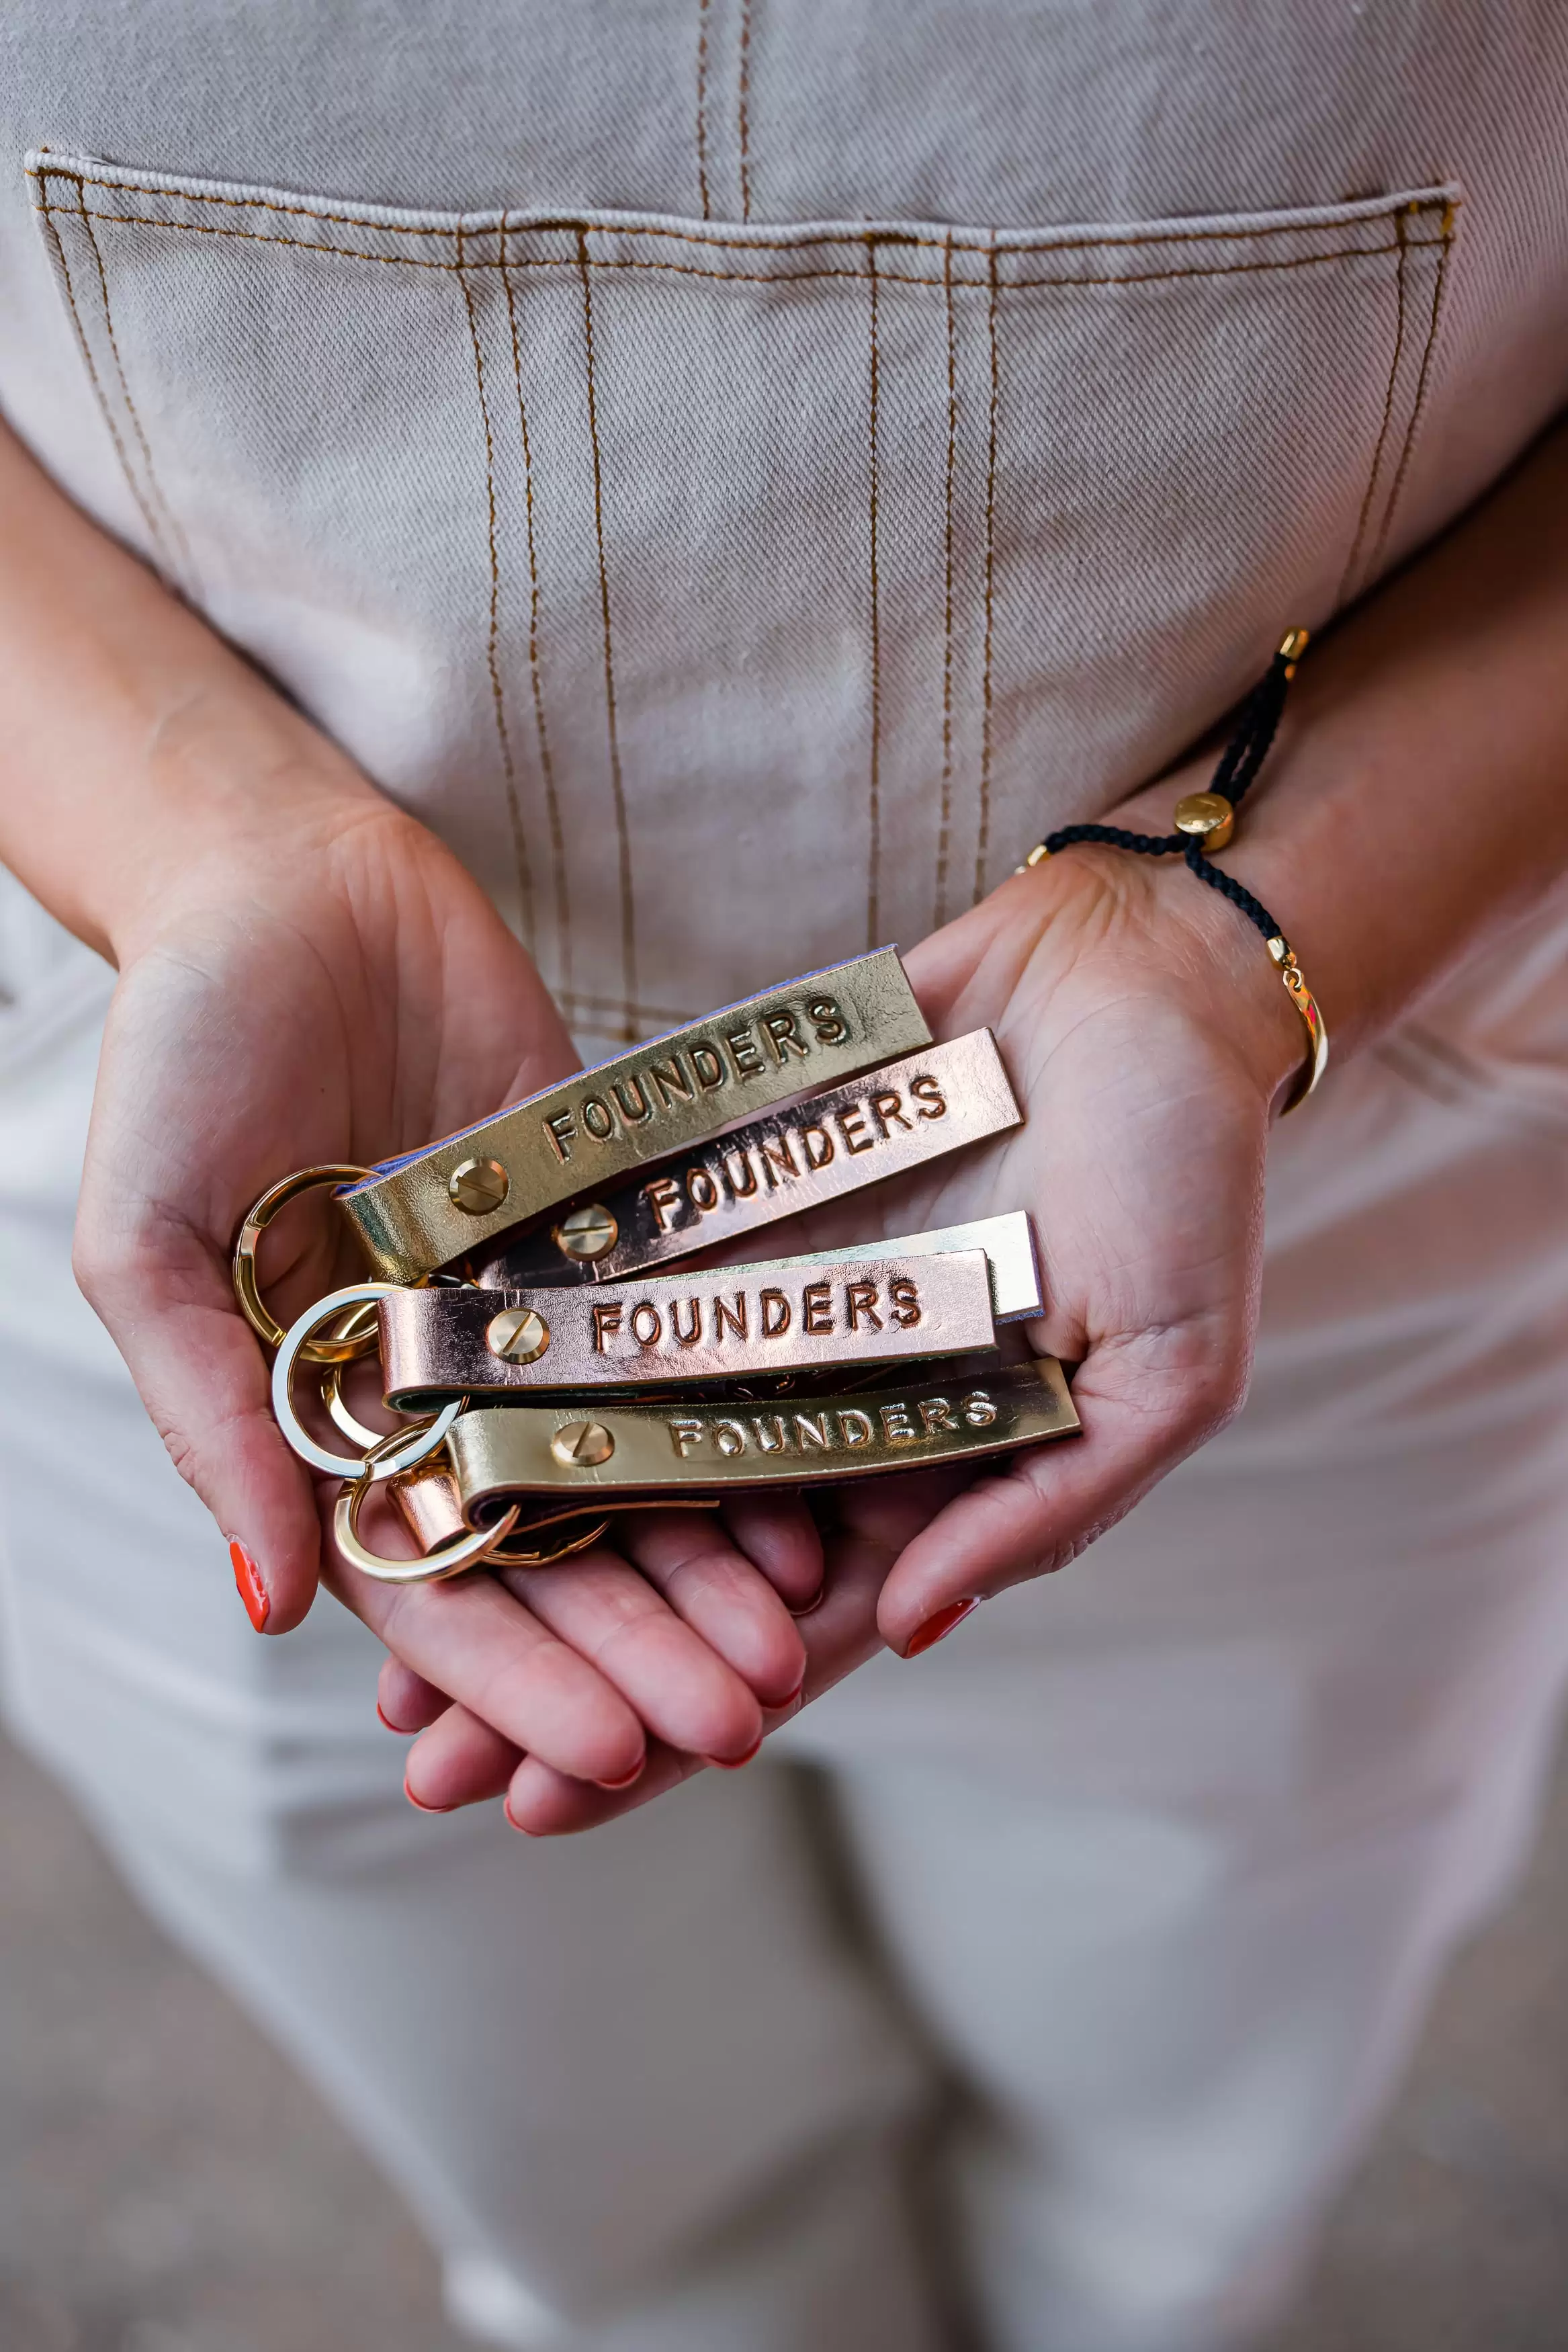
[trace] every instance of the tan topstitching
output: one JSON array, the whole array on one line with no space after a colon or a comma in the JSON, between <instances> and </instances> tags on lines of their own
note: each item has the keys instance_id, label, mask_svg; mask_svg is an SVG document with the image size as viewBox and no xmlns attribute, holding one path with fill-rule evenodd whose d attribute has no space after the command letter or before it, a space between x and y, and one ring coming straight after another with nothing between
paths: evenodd
<instances>
[{"instance_id":1,"label":"tan topstitching","mask_svg":"<svg viewBox=\"0 0 1568 2352\"><path fill-rule=\"evenodd\" d=\"M880 779L882 693L880 585L878 540L878 467L880 368L876 247L869 247L869 528L871 680L868 845L867 950L874 950L880 943L880 863L881 835Z\"/></svg>"},{"instance_id":2,"label":"tan topstitching","mask_svg":"<svg viewBox=\"0 0 1568 2352\"><path fill-rule=\"evenodd\" d=\"M1213 265L1198 268L1092 276L1048 275L1024 278L995 278L995 290L1001 292L1049 285L1067 289L1119 286L1297 269L1348 259L1375 257L1398 250L1394 241L1379 246L1352 247L1277 260ZM395 267L453 272L455 262L374 253L311 241L271 236L255 231L93 211L93 221L167 229L175 232L262 243ZM586 266L600 271L643 271L682 275L725 284L755 284L778 287L831 279L864 282L864 268L829 268L779 274L709 270L668 261L588 257ZM514 270L580 268L580 257L511 258L507 266ZM879 282L937 287L941 279L879 268ZM76 217L75 208L38 205L35 209ZM988 280L956 280L955 285L985 290ZM471 261L464 266L469 274L498 265Z\"/></svg>"},{"instance_id":3,"label":"tan topstitching","mask_svg":"<svg viewBox=\"0 0 1568 2352\"><path fill-rule=\"evenodd\" d=\"M108 279L100 247L91 226L93 216L85 205L85 195L78 189L79 211L99 278L107 335L120 394L145 466L149 490L164 518L170 535L178 544L191 582L196 582L195 566L186 535L162 488L139 412L131 394L114 325Z\"/></svg>"},{"instance_id":4,"label":"tan topstitching","mask_svg":"<svg viewBox=\"0 0 1568 2352\"><path fill-rule=\"evenodd\" d=\"M950 251L945 256L944 280L946 340L947 389L944 549L944 637L942 705L942 763L938 836L934 899L934 929L940 929L946 919L946 892L952 806L952 711L954 569L954 502L957 407L956 319Z\"/></svg>"},{"instance_id":5,"label":"tan topstitching","mask_svg":"<svg viewBox=\"0 0 1568 2352\"><path fill-rule=\"evenodd\" d=\"M527 234L549 229L623 236L653 237L737 250L790 252L822 244L862 242L873 234L879 245L906 245L918 249L972 253L976 255L1134 248L1151 244L1248 240L1272 236L1327 234L1333 228L1356 226L1356 222L1332 222L1318 227L1297 222L1264 222L1234 226L1155 229L1126 236L1114 233L1059 242L1048 232L994 247L984 239L925 236L914 230L867 231L852 226L804 236L789 244L764 245L758 237L727 237L692 225L668 228L649 224L592 222L575 216L515 221L504 211L495 227L466 229L468 236L495 235L506 227ZM354 226L374 235L453 237L458 224L433 225L381 222L262 197L245 197L181 189L146 189L50 165L47 174L69 178L76 186L99 188L127 198L207 204L239 209L261 209L319 222ZM1416 217L1452 210L1451 199L1437 196L1416 200L1402 209ZM126 216L151 226L197 226L143 214ZM1385 225L1396 212L1359 215L1367 227ZM1353 250L1381 251L1393 247L1379 246Z\"/></svg>"},{"instance_id":6,"label":"tan topstitching","mask_svg":"<svg viewBox=\"0 0 1568 2352\"><path fill-rule=\"evenodd\" d=\"M988 322L989 365L989 394L984 551L984 638L982 688L982 746L979 784L979 807L973 903L977 905L984 895L984 878L989 843L991 776L993 740L993 641L995 518L999 381L997 323L997 279L994 255L990 270Z\"/></svg>"},{"instance_id":7,"label":"tan topstitching","mask_svg":"<svg viewBox=\"0 0 1568 2352\"><path fill-rule=\"evenodd\" d=\"M1432 305L1414 400L1389 499L1367 566L1368 576L1374 576L1391 531L1425 406L1430 365L1445 294L1448 266L1452 245L1456 206L1451 203L1444 206L1442 247L1434 284Z\"/></svg>"},{"instance_id":8,"label":"tan topstitching","mask_svg":"<svg viewBox=\"0 0 1568 2352\"><path fill-rule=\"evenodd\" d=\"M633 888L627 816L621 764L612 643L611 593L603 532L602 458L598 427L591 266L584 234L579 233L579 257L583 299L586 399L592 457L595 529L601 605L606 713L611 777L617 833L622 920L622 986L627 1002L635 1003L638 993L636 970Z\"/></svg>"},{"instance_id":9,"label":"tan topstitching","mask_svg":"<svg viewBox=\"0 0 1568 2352\"><path fill-rule=\"evenodd\" d=\"M41 207L48 220L48 231L57 257L68 307L97 404L109 433L126 483L147 528L151 542L162 557L166 571L172 576L173 567L165 541L130 463L118 425L115 422L85 330L64 245L55 223L55 213L67 217L85 216L85 207L79 215L77 208L46 205Z\"/></svg>"},{"instance_id":10,"label":"tan topstitching","mask_svg":"<svg viewBox=\"0 0 1568 2352\"><path fill-rule=\"evenodd\" d=\"M525 940L531 947L534 936L532 878L528 858L498 659L499 581L495 483L495 455L477 319L462 259L462 243L459 237L455 268L470 332L486 449L488 557L490 586L486 655L495 723L499 745L521 904L520 912Z\"/></svg>"},{"instance_id":11,"label":"tan topstitching","mask_svg":"<svg viewBox=\"0 0 1568 2352\"><path fill-rule=\"evenodd\" d=\"M740 0L738 85L737 93L737 131L739 174L743 221L751 217L750 184L749 123L751 0Z\"/></svg>"},{"instance_id":12,"label":"tan topstitching","mask_svg":"<svg viewBox=\"0 0 1568 2352\"><path fill-rule=\"evenodd\" d=\"M540 589L536 541L534 483L531 441L522 384L518 331L510 273L503 263L502 280L507 301L524 467L526 540L530 583L528 655L537 741L545 792L553 864L559 973L563 988L570 988L572 959L569 881L561 814L546 721L538 644Z\"/></svg>"},{"instance_id":13,"label":"tan topstitching","mask_svg":"<svg viewBox=\"0 0 1568 2352\"><path fill-rule=\"evenodd\" d=\"M1375 498L1392 416L1406 328L1406 247L1402 221L1396 217L1399 247L1396 273L1396 325L1383 413L1352 545L1334 596L1335 610L1343 606L1356 569Z\"/></svg>"},{"instance_id":14,"label":"tan topstitching","mask_svg":"<svg viewBox=\"0 0 1568 2352\"><path fill-rule=\"evenodd\" d=\"M706 85L708 42L708 15L710 0L698 0L698 34L696 56L695 121L696 160L702 215L705 221L712 216L706 165Z\"/></svg>"}]
</instances>

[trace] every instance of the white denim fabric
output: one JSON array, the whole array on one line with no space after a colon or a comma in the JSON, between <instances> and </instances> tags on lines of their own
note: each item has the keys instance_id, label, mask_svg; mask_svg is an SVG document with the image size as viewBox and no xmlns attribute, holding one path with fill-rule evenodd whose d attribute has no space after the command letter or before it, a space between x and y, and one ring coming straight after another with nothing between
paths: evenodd
<instances>
[{"instance_id":1,"label":"white denim fabric","mask_svg":"<svg viewBox=\"0 0 1568 2352\"><path fill-rule=\"evenodd\" d=\"M966 908L1052 824L1097 814L1222 714L1291 621L1317 625L1487 491L1568 394L1568 16L1539 5L653 0L644 5L16 0L0 20L0 408L52 471L455 846L530 944L589 1054ZM1441 1959L1518 1854L1568 1656L1567 910L1561 900L1456 977L1276 1137L1259 1372L1243 1416L1068 1576L995 1603L915 1668L883 1660L772 1744L826 1769L865 1920L849 1937L825 1915L821 1853L766 1767L559 1852L410 1813L370 1699L375 1645L329 1606L281 1643L252 1639L201 1512L168 1469L111 1349L68 1283L68 1221L108 977L13 890L0 897L0 1423L9 1719L78 1791L151 1904L245 1996L359 2125L446 2250L455 2309L499 2341L591 2352L922 2352L948 2339L901 2151L937 2087L947 2284L999 2352L1213 2352L1266 2317L1407 2044Z\"/></svg>"}]
</instances>

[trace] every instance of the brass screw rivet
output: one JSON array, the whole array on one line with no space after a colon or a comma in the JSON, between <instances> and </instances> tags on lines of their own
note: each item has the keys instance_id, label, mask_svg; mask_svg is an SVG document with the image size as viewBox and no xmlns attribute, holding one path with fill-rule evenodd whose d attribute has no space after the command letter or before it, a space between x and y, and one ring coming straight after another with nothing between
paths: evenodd
<instances>
[{"instance_id":1,"label":"brass screw rivet","mask_svg":"<svg viewBox=\"0 0 1568 2352\"><path fill-rule=\"evenodd\" d=\"M451 1201L464 1213L475 1216L487 1215L501 1206L507 1195L510 1181L506 1169L494 1160L467 1159L454 1169L446 1185Z\"/></svg>"},{"instance_id":2,"label":"brass screw rivet","mask_svg":"<svg viewBox=\"0 0 1568 2352\"><path fill-rule=\"evenodd\" d=\"M590 1202L574 1210L553 1229L553 1237L562 1252L574 1260L596 1260L613 1247L620 1233L615 1216L601 1203Z\"/></svg>"},{"instance_id":3,"label":"brass screw rivet","mask_svg":"<svg viewBox=\"0 0 1568 2352\"><path fill-rule=\"evenodd\" d=\"M546 1320L532 1308L516 1308L501 1311L491 1319L486 1329L486 1345L491 1353L503 1360L519 1364L530 1362L541 1356L549 1346L550 1333Z\"/></svg>"},{"instance_id":4,"label":"brass screw rivet","mask_svg":"<svg viewBox=\"0 0 1568 2352\"><path fill-rule=\"evenodd\" d=\"M1229 844L1235 830L1235 811L1231 803L1223 795L1205 791L1186 796L1177 803L1173 817L1176 831L1197 839L1207 853L1221 850Z\"/></svg>"},{"instance_id":5,"label":"brass screw rivet","mask_svg":"<svg viewBox=\"0 0 1568 2352\"><path fill-rule=\"evenodd\" d=\"M554 1458L565 1467L597 1467L609 1461L614 1451L615 1441L611 1432L602 1424L590 1421L573 1421L559 1429L549 1443Z\"/></svg>"}]
</instances>

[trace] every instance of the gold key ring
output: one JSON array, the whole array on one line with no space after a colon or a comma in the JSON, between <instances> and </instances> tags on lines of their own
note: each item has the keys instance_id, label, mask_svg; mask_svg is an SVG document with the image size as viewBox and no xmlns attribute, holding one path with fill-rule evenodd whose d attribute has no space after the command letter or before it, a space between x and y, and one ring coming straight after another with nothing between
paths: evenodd
<instances>
[{"instance_id":1,"label":"gold key ring","mask_svg":"<svg viewBox=\"0 0 1568 2352\"><path fill-rule=\"evenodd\" d=\"M435 1416L379 1437L361 1457L349 1457L330 1452L309 1434L298 1419L292 1398L293 1374L317 1328L343 1312L391 1296L400 1286L387 1282L369 1282L342 1288L314 1303L282 1337L272 1372L272 1402L275 1417L287 1442L299 1457L319 1472L347 1480L378 1482L416 1465L438 1449L468 1401L466 1395L449 1401Z\"/></svg>"},{"instance_id":2,"label":"gold key ring","mask_svg":"<svg viewBox=\"0 0 1568 2352\"><path fill-rule=\"evenodd\" d=\"M390 1475L382 1461L383 1453L402 1432L392 1432L369 1451L363 1473L340 1495L333 1514L333 1540L341 1556L357 1570L381 1582L400 1585L441 1580L456 1575L486 1560L511 1531L518 1517L520 1507L514 1504L494 1525L450 1540L422 1559L395 1559L370 1551L358 1534L358 1517L371 1486Z\"/></svg>"},{"instance_id":3,"label":"gold key ring","mask_svg":"<svg viewBox=\"0 0 1568 2352\"><path fill-rule=\"evenodd\" d=\"M358 1420L342 1395L342 1384L349 1362L339 1360L325 1367L322 1378L322 1399L328 1413L339 1430L353 1443L368 1450L375 1446L386 1433ZM343 1317L336 1336L340 1341L361 1339L368 1332L374 1333L378 1320L375 1304L369 1302ZM303 1349L299 1360L309 1360Z\"/></svg>"},{"instance_id":4,"label":"gold key ring","mask_svg":"<svg viewBox=\"0 0 1568 2352\"><path fill-rule=\"evenodd\" d=\"M286 1333L261 1300L256 1262L260 1238L280 1211L292 1201L317 1186L352 1183L373 1173L369 1169L349 1164L326 1164L298 1171L267 1189L254 1204L241 1226L234 1251L232 1273L236 1300L248 1324L269 1349L280 1347ZM353 1339L311 1340L303 1359L308 1362L322 1364L345 1361L368 1352L374 1342L369 1331Z\"/></svg>"}]
</instances>

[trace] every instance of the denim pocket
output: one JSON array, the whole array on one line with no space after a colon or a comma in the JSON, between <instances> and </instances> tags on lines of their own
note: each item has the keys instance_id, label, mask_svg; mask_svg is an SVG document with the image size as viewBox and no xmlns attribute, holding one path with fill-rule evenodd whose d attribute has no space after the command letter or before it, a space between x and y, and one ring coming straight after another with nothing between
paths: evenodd
<instances>
[{"instance_id":1,"label":"denim pocket","mask_svg":"<svg viewBox=\"0 0 1568 2352\"><path fill-rule=\"evenodd\" d=\"M1050 824L1091 815L1173 757L1248 681L1287 622L1318 622L1401 550L1402 498L1434 373L1458 199L1441 187L1301 212L1020 232L901 223L719 224L614 214L418 214L41 156L29 163L57 277L154 559L402 801L435 825L497 896L588 1039L646 1033L779 976L894 937L911 940L981 896Z\"/></svg>"}]
</instances>

